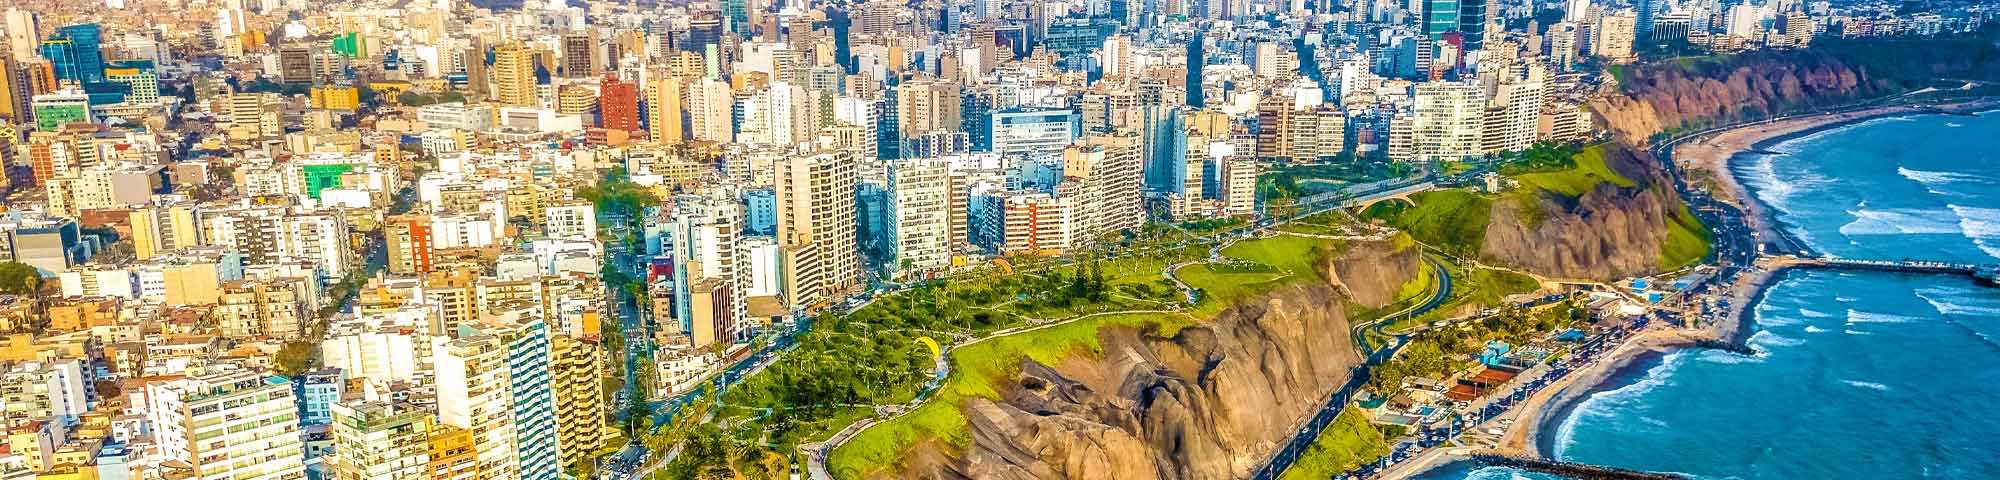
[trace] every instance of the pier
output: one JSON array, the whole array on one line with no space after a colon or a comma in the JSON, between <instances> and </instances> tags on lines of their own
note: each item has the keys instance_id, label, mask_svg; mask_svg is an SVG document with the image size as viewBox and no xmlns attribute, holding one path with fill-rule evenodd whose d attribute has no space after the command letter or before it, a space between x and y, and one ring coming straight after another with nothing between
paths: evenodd
<instances>
[{"instance_id":1,"label":"pier","mask_svg":"<svg viewBox=\"0 0 2000 480\"><path fill-rule=\"evenodd\" d=\"M1777 256L1767 257L1761 262L1768 268L1774 270L1786 268L1810 268L1928 274L1963 275L1971 278L1977 284L1992 287L2000 287L2000 265L1986 265L1914 260L1897 261L1844 259L1835 257L1803 257Z\"/></svg>"},{"instance_id":2,"label":"pier","mask_svg":"<svg viewBox=\"0 0 2000 480\"><path fill-rule=\"evenodd\" d=\"M1481 465L1513 468L1538 473L1543 473L1584 480L1687 480L1684 476L1675 474L1657 473L1603 466L1511 456L1487 454L1471 455L1469 459Z\"/></svg>"}]
</instances>

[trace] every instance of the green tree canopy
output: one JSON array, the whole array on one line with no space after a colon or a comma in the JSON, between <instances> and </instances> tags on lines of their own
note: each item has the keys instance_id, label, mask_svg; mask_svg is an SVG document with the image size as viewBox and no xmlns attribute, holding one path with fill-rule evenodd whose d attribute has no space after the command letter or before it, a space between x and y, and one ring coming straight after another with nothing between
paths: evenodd
<instances>
[{"instance_id":1,"label":"green tree canopy","mask_svg":"<svg viewBox=\"0 0 2000 480\"><path fill-rule=\"evenodd\" d=\"M17 262L0 263L0 293L19 295L28 295L39 291L44 280L38 269L26 264Z\"/></svg>"}]
</instances>

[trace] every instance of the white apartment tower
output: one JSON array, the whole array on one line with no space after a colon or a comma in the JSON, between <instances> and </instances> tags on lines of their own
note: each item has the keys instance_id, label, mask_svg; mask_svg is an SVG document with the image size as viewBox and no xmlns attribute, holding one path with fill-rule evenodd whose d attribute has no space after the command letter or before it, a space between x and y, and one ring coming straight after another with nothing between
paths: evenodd
<instances>
[{"instance_id":1,"label":"white apartment tower","mask_svg":"<svg viewBox=\"0 0 2000 480\"><path fill-rule=\"evenodd\" d=\"M856 213L857 161L847 151L793 156L778 163L776 168L777 238L782 251L781 267L785 273L784 289L789 305L796 309L811 307L831 299L839 292L859 284L861 274L855 222Z\"/></svg>"},{"instance_id":2,"label":"white apartment tower","mask_svg":"<svg viewBox=\"0 0 2000 480\"><path fill-rule=\"evenodd\" d=\"M289 379L247 371L234 371L189 378L153 382L146 385L147 415L157 444L167 460L162 467L179 473L168 477L204 480L300 480L305 478L304 449L299 430L298 408Z\"/></svg>"},{"instance_id":3,"label":"white apartment tower","mask_svg":"<svg viewBox=\"0 0 2000 480\"><path fill-rule=\"evenodd\" d=\"M933 159L902 159L890 164L888 185L890 217L889 225L896 243L896 260L893 266L899 277L944 269L949 265L951 252L950 212L951 179L948 161Z\"/></svg>"},{"instance_id":4,"label":"white apartment tower","mask_svg":"<svg viewBox=\"0 0 2000 480\"><path fill-rule=\"evenodd\" d=\"M1485 101L1482 87L1475 83L1438 81L1415 85L1413 114L1411 120L1411 156L1420 161L1456 161L1480 154Z\"/></svg>"},{"instance_id":5,"label":"white apartment tower","mask_svg":"<svg viewBox=\"0 0 2000 480\"><path fill-rule=\"evenodd\" d=\"M512 410L508 348L497 338L483 335L463 338L450 342L435 354L436 385L439 423L472 431L477 459L478 479L518 479L520 472Z\"/></svg>"}]
</instances>

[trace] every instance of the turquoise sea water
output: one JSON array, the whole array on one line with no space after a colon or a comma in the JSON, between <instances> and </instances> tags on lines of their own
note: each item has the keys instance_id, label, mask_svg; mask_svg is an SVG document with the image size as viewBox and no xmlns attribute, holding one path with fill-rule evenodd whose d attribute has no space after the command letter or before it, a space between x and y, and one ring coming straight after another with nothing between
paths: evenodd
<instances>
[{"instance_id":1,"label":"turquoise sea water","mask_svg":"<svg viewBox=\"0 0 2000 480\"><path fill-rule=\"evenodd\" d=\"M1555 455L1568 460L1721 479L2000 479L2000 289L1977 286L1960 277L1798 270L1773 286L1754 311L1756 357L1713 351L1682 351L1646 362L1625 373L1614 386L1585 400L1553 430ZM1818 132L1770 145L1778 154L1738 160L1735 170L1795 233L1820 252L1847 258L1941 260L1972 263L2000 263L2000 113L1969 117L1935 115L1874 120ZM1427 479L1516 479L1519 472L1451 464L1420 476Z\"/></svg>"}]
</instances>

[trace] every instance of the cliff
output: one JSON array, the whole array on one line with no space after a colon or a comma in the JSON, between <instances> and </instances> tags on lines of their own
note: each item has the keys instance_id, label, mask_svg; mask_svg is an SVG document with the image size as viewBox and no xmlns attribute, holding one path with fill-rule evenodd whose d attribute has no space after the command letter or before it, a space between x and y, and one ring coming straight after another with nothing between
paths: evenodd
<instances>
[{"instance_id":1,"label":"cliff","mask_svg":"<svg viewBox=\"0 0 2000 480\"><path fill-rule=\"evenodd\" d=\"M1128 480L1151 478L1194 479L1240 478L1257 468L1333 390L1345 382L1361 359L1351 338L1346 311L1350 303L1376 308L1391 302L1400 285L1416 277L1419 266L1419 249L1382 243L1354 244L1336 258L1321 262L1320 280L1287 286L1225 310L1216 319L1163 336L1151 328L1109 327L1098 331L1101 355L1073 355L1051 365L1023 358L1018 375L1007 385L998 385L999 398L972 397L959 406L969 423L970 441L962 449L934 441L906 450L899 478L1026 479L1101 478Z\"/></svg>"},{"instance_id":2,"label":"cliff","mask_svg":"<svg viewBox=\"0 0 2000 480\"><path fill-rule=\"evenodd\" d=\"M1879 39L1857 40L1825 39L1804 50L1762 50L1720 57L1676 58L1631 66L1620 78L1619 91L1594 100L1592 106L1613 134L1639 145L1654 135L1676 129L1694 129L1836 105L1905 92L1931 86L1936 80L2000 80L2000 52L1988 38L1952 39Z\"/></svg>"},{"instance_id":3,"label":"cliff","mask_svg":"<svg viewBox=\"0 0 2000 480\"><path fill-rule=\"evenodd\" d=\"M1675 215L1683 205L1671 183L1645 152L1616 146L1599 147L1604 165L1624 181L1599 181L1576 197L1530 187L1490 203L1489 220L1479 252L1483 258L1499 263L1546 276L1600 280L1617 279L1665 270L1662 260Z\"/></svg>"}]
</instances>

